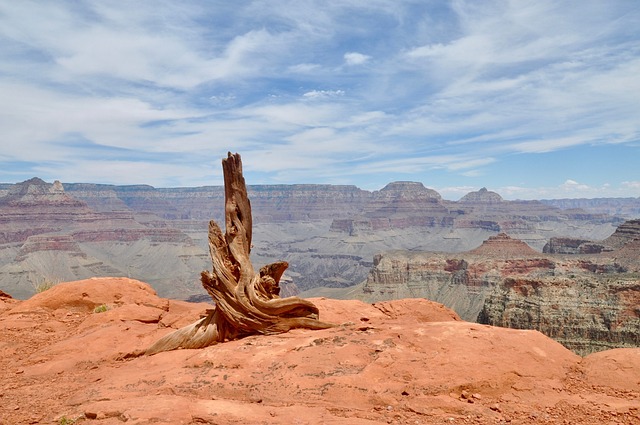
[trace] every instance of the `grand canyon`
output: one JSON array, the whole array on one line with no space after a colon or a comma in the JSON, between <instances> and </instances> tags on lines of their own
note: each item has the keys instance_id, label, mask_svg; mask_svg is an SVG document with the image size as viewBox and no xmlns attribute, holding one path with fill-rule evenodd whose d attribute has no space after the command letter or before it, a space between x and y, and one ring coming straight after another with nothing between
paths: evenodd
<instances>
[{"instance_id":1,"label":"grand canyon","mask_svg":"<svg viewBox=\"0 0 640 425\"><path fill-rule=\"evenodd\" d=\"M252 262L258 266L282 259L291 264L281 283L283 296L296 295L315 300L324 319L339 326L322 331L298 330L277 336L254 336L200 350L181 350L143 358L131 355L159 336L194 320L211 302L198 280L201 271L210 267L207 239L208 220L224 221L224 187L170 188L47 182L35 178L21 183L0 185L0 326L3 369L0 392L2 423L72 423L79 420L100 423L567 423L636 423L640 416L640 198L576 200L509 201L484 188L451 202L419 182L394 182L373 193L353 186L315 185L247 186L254 217Z\"/></svg>"}]
</instances>

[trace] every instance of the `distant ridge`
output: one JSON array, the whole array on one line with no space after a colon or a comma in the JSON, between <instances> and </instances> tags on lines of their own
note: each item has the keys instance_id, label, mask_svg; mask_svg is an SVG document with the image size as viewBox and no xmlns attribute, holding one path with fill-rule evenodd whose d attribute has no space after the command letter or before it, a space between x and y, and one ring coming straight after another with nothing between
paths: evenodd
<instances>
[{"instance_id":1,"label":"distant ridge","mask_svg":"<svg viewBox=\"0 0 640 425\"><path fill-rule=\"evenodd\" d=\"M540 256L540 253L532 248L523 241L509 237L506 233L499 233L498 235L490 237L486 240L478 247L468 252L470 254L488 256L518 257L521 256Z\"/></svg>"}]
</instances>

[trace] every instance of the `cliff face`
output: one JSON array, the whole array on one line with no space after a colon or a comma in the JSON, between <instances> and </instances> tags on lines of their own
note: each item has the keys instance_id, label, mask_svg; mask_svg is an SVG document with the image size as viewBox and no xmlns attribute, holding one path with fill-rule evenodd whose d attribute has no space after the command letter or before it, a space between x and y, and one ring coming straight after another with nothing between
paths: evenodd
<instances>
[{"instance_id":1,"label":"cliff face","mask_svg":"<svg viewBox=\"0 0 640 425\"><path fill-rule=\"evenodd\" d=\"M560 237L552 237L549 241L543 248L543 252L553 254L597 254L603 252L610 252L623 247L632 242L640 240L640 219L634 219L625 222L618 226L612 235L601 241L597 241L574 238Z\"/></svg>"},{"instance_id":2,"label":"cliff face","mask_svg":"<svg viewBox=\"0 0 640 425\"><path fill-rule=\"evenodd\" d=\"M622 217L628 219L633 219L640 216L640 197L636 198L607 198L585 199L564 199L544 200L540 201L545 204L566 210L577 209L597 214L604 214Z\"/></svg>"},{"instance_id":3,"label":"cliff face","mask_svg":"<svg viewBox=\"0 0 640 425\"><path fill-rule=\"evenodd\" d=\"M518 329L535 329L554 339L578 354L583 355L611 348L630 347L640 347L640 278L639 274L609 273L592 274L588 273L575 274L542 278L532 278L510 277L503 280L488 294L478 318L479 323Z\"/></svg>"},{"instance_id":4,"label":"cliff face","mask_svg":"<svg viewBox=\"0 0 640 425\"><path fill-rule=\"evenodd\" d=\"M42 283L99 276L113 276L142 275L155 284L159 285L162 294L180 296L179 291L184 291L186 296L200 291L196 284L198 272L207 265L206 252L197 248L189 236L180 230L168 226L166 221L136 213L126 207L124 202L111 193L99 192L101 197L109 207L97 212L85 202L67 194L61 182L50 184L36 178L8 187L0 199L0 279L3 288L18 298L29 297ZM193 283L186 285L182 284L187 279L193 279ZM196 270L189 270L196 265L200 265ZM114 212L108 208L118 208Z\"/></svg>"},{"instance_id":5,"label":"cliff face","mask_svg":"<svg viewBox=\"0 0 640 425\"><path fill-rule=\"evenodd\" d=\"M379 191L368 192L353 186L315 185L248 185L248 194L252 203L255 223L284 223L294 221L331 220L330 231L353 235L370 235L380 231L425 228L457 230L479 229L494 233L505 231L541 249L549 236L564 236L561 231L575 225L574 236L608 236L622 220L603 214L594 214L583 211L567 211L535 201L505 201L499 194L483 189L468 194L458 202L446 201L435 191L418 182L392 182ZM213 218L219 221L223 219L224 192L222 186L210 186L194 188L168 188L158 189L148 186L117 186L82 184L66 184L67 192L84 201L97 211L106 211L125 207L136 212L152 213L164 219L181 222L190 221L206 221Z\"/></svg>"},{"instance_id":6,"label":"cliff face","mask_svg":"<svg viewBox=\"0 0 640 425\"><path fill-rule=\"evenodd\" d=\"M476 320L481 323L523 329L536 329L553 338L580 354L616 347L640 347L640 264L639 258L640 239L633 238L617 251L595 255L552 255L538 253L522 242L503 234L490 238L474 250L456 254L396 251L377 256L359 297L367 302L408 297L424 297L452 308L465 320ZM622 226L621 234L629 235L628 229L635 227L632 222Z\"/></svg>"},{"instance_id":7,"label":"cliff face","mask_svg":"<svg viewBox=\"0 0 640 425\"><path fill-rule=\"evenodd\" d=\"M509 276L552 276L558 269L579 267L578 265L558 264L535 251L522 242L511 238L504 233L487 239L479 248L468 252L456 254L396 251L377 255L374 259L374 265L362 289L364 300L374 302L383 300L410 297L422 297L439 302L453 309L465 320L475 321L483 307L486 298L502 280Z\"/></svg>"}]
</instances>

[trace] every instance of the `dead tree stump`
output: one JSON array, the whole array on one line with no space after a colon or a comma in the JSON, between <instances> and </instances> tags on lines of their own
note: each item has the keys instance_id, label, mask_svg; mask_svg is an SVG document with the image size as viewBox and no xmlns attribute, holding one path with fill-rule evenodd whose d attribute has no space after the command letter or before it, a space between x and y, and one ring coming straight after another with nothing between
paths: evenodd
<instances>
[{"instance_id":1,"label":"dead tree stump","mask_svg":"<svg viewBox=\"0 0 640 425\"><path fill-rule=\"evenodd\" d=\"M271 334L282 333L294 328L325 329L335 325L319 321L319 310L313 303L297 297L279 298L279 280L289 264L283 260L262 267L257 273L250 262L252 234L252 221L251 208L243 175L240 155L228 153L228 158L222 160L225 192L225 234L213 219L209 224L208 237L210 254L212 261L212 271L203 271L201 275L202 284L215 303L215 308L207 311L207 315L196 322L163 337L146 350L147 355L180 348L201 348L214 344L255 334Z\"/></svg>"}]
</instances>

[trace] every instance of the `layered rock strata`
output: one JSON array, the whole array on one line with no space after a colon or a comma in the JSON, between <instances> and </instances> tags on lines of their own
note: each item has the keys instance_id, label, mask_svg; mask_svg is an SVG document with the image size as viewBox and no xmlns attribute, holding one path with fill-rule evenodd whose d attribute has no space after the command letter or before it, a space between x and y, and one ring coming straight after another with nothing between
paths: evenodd
<instances>
[{"instance_id":1,"label":"layered rock strata","mask_svg":"<svg viewBox=\"0 0 640 425\"><path fill-rule=\"evenodd\" d=\"M538 330L557 341L578 354L583 355L612 348L631 347L640 347L640 277L636 274L614 273L602 273L605 277L589 273L573 274L538 278L508 277L500 282L487 297L477 320L479 323L518 329L531 329Z\"/></svg>"},{"instance_id":2,"label":"layered rock strata","mask_svg":"<svg viewBox=\"0 0 640 425\"><path fill-rule=\"evenodd\" d=\"M176 296L185 290L185 296L201 291L197 283L197 273L207 265L206 251L199 249L187 234L157 217L134 212L116 197L104 193L109 205L119 210L96 211L85 202L67 194L62 184L57 181L51 184L36 178L8 187L0 199L0 281L3 288L20 298L28 298L42 283L96 276L127 276L132 274L142 276L157 285L163 294ZM183 285L185 279L194 280L189 285Z\"/></svg>"},{"instance_id":3,"label":"layered rock strata","mask_svg":"<svg viewBox=\"0 0 640 425\"><path fill-rule=\"evenodd\" d=\"M490 238L476 249L463 253L455 254L396 251L378 255L360 294L360 298L369 301L410 297L424 297L441 303L453 309L465 320L476 320L482 323L521 329L536 329L553 338L580 354L584 354L609 348L640 346L640 264L639 257L640 239L631 238L622 248L606 254L590 255L550 255L537 252L522 242L503 234ZM633 222L622 227L622 234L629 235L628 229L634 227Z\"/></svg>"},{"instance_id":4,"label":"layered rock strata","mask_svg":"<svg viewBox=\"0 0 640 425\"><path fill-rule=\"evenodd\" d=\"M377 191L366 191L353 186L315 185L256 185L248 187L256 227L251 259L260 265L284 259L292 264L288 272L302 292L318 287L348 287L366 279L374 254L399 249L418 251L435 250L458 252L470 250L497 233L506 232L540 250L550 237L605 238L612 233L620 219L581 211L566 211L535 201L506 201L494 192L484 189L469 194L459 201L446 201L435 191L415 182L394 182ZM191 188L155 188L145 185L119 186L88 184L49 184L35 180L15 185L0 185L0 273L3 282L15 292L15 286L27 285L22 291L29 290L27 274L41 274L43 270L84 269L74 251L52 250L26 252L44 244L41 239L27 240L31 236L70 235L87 257L88 264L101 263L99 270L142 278L156 285L162 295L180 294L174 281L195 278L190 285L182 283L178 287L199 288L197 272L207 266L206 255L208 248L206 237L208 219L223 221L224 193L222 185ZM171 264L176 270L154 270L150 264L139 265L141 257L149 257L152 251L154 261L164 266ZM88 277L68 270L54 280ZM32 261L32 265L15 262L16 258ZM184 260L185 265L175 264L175 257ZM196 271L186 271L182 267L195 267ZM185 272L187 277L178 278L177 273Z\"/></svg>"}]
</instances>

